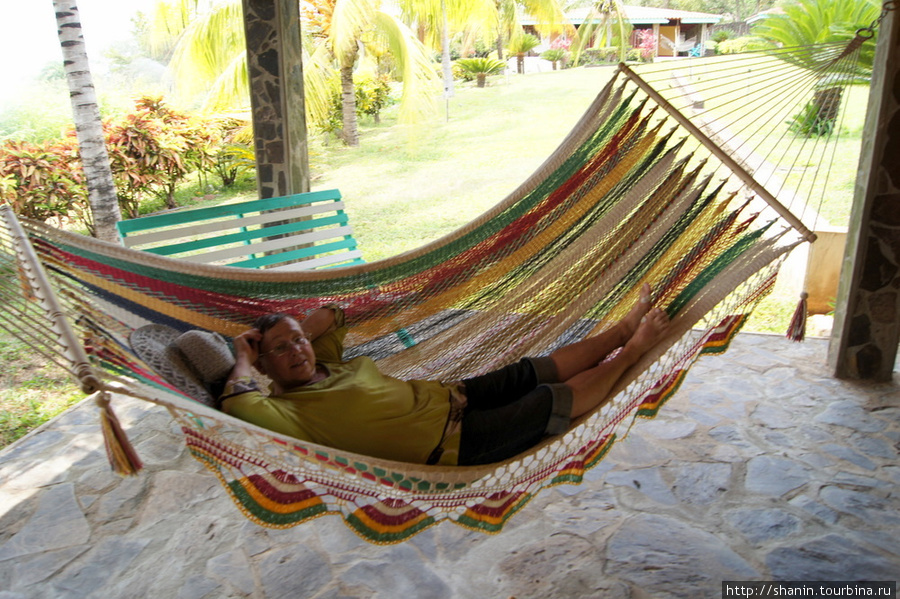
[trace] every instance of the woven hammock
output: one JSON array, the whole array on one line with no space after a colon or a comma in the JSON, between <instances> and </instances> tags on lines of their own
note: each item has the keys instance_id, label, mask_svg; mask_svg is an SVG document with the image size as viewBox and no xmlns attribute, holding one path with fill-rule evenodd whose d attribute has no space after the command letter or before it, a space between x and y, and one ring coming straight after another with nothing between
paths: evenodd
<instances>
[{"instance_id":1,"label":"woven hammock","mask_svg":"<svg viewBox=\"0 0 900 599\"><path fill-rule=\"evenodd\" d=\"M444 520L485 532L496 532L543 487L581 481L586 470L598 463L638 417L653 417L675 390L698 356L723 351L760 299L772 289L779 266L789 251L812 236L784 207L771 208L758 199L767 194L741 166L712 157L694 133L668 113L672 107L625 67L626 78L613 78L545 165L500 204L458 232L393 259L326 271L270 272L193 264L128 249L25 220L19 223L7 206L0 207L0 299L9 309L0 316L3 325L73 372L103 405L104 426L116 432L108 393L124 393L165 406L182 429L190 453L217 476L247 518L267 527L289 527L325 514L339 514L358 535L374 543L396 543ZM406 379L455 380L487 372L529 355L546 355L557 347L606 330L630 310L644 281L654 287L653 301L671 316L671 334L622 377L607 404L574 422L569 431L503 463L468 467L427 466L379 460L293 439L244 423L192 399L165 381L133 353L127 340L132 330L149 323L165 324L179 330L206 329L233 338L259 315L275 311L303 314L329 302L344 307L349 327L345 357L369 354L385 374Z\"/></svg>"}]
</instances>

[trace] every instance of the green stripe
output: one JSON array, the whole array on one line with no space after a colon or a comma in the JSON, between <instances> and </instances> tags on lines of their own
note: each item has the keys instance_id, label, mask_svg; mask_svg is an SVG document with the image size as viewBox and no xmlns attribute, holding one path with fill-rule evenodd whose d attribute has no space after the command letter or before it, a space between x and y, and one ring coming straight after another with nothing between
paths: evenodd
<instances>
[{"instance_id":1,"label":"green stripe","mask_svg":"<svg viewBox=\"0 0 900 599\"><path fill-rule=\"evenodd\" d=\"M413 525L400 531L390 532L379 532L367 526L356 516L352 514L344 519L350 527L367 540L377 543L384 544L391 544L401 542L411 537L436 523L433 517L424 518Z\"/></svg>"}]
</instances>

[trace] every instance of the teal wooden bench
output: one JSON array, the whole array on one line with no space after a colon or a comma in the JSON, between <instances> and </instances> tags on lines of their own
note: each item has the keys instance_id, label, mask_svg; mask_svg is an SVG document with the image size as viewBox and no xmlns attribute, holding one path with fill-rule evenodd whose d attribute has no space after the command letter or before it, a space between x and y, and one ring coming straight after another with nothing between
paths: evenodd
<instances>
[{"instance_id":1,"label":"teal wooden bench","mask_svg":"<svg viewBox=\"0 0 900 599\"><path fill-rule=\"evenodd\" d=\"M338 190L325 190L287 196L200 208L177 210L121 221L117 225L122 244L127 247L204 264L215 264L256 269L304 270L363 263Z\"/></svg>"}]
</instances>

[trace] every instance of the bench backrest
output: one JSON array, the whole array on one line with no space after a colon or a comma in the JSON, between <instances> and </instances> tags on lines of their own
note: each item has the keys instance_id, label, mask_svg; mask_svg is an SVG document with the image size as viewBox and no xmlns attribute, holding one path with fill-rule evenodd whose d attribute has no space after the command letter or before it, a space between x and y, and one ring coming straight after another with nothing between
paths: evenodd
<instances>
[{"instance_id":1,"label":"bench backrest","mask_svg":"<svg viewBox=\"0 0 900 599\"><path fill-rule=\"evenodd\" d=\"M121 242L127 247L195 262L242 267L287 270L301 270L359 263L363 262L338 190L326 190L286 196L199 208L178 210L117 222Z\"/></svg>"}]
</instances>

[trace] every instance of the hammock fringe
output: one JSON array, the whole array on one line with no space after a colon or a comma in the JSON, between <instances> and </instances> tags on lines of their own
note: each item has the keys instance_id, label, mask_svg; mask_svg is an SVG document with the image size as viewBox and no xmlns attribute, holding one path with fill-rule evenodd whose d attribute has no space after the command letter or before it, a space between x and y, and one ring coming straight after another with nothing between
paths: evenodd
<instances>
[{"instance_id":1,"label":"hammock fringe","mask_svg":"<svg viewBox=\"0 0 900 599\"><path fill-rule=\"evenodd\" d=\"M99 391L94 394L94 399L100 410L100 419L105 448L110 465L113 471L121 476L136 476L143 468L143 464L124 431L111 405L110 393L103 391Z\"/></svg>"},{"instance_id":2,"label":"hammock fringe","mask_svg":"<svg viewBox=\"0 0 900 599\"><path fill-rule=\"evenodd\" d=\"M790 322L786 337L792 341L797 342L804 342L808 309L808 292L802 292L794 313Z\"/></svg>"}]
</instances>

